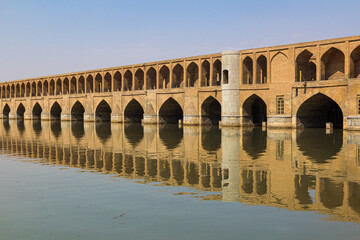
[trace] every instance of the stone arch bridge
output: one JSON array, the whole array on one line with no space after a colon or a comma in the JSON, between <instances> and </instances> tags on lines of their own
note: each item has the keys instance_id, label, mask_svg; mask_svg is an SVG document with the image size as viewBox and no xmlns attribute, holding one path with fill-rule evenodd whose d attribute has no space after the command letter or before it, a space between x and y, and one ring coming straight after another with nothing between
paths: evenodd
<instances>
[{"instance_id":1,"label":"stone arch bridge","mask_svg":"<svg viewBox=\"0 0 360 240\"><path fill-rule=\"evenodd\" d=\"M222 53L95 70L5 82L0 84L0 106L3 118L46 119L125 122L162 123L205 124L220 124L224 126L241 126L266 125L270 127L324 127L328 123L335 127L355 130L360 129L360 36L349 37L286 45L237 51L226 51Z\"/></svg>"}]
</instances>

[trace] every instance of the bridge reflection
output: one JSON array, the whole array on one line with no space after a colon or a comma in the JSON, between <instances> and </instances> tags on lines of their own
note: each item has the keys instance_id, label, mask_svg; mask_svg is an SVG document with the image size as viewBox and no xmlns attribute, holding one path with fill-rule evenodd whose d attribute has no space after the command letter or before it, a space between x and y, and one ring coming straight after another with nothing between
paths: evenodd
<instances>
[{"instance_id":1,"label":"bridge reflection","mask_svg":"<svg viewBox=\"0 0 360 240\"><path fill-rule=\"evenodd\" d=\"M282 130L254 128L220 128L213 126L195 126L161 125L120 124L44 121L25 121L5 120L0 126L0 149L2 153L52 165L72 167L110 174L131 179L137 179L144 183L155 182L165 185L190 187L210 193L202 198L208 200L234 201L248 204L272 206L299 211L315 211L329 216L329 220L360 222L360 134L352 132L317 130Z\"/></svg>"}]
</instances>

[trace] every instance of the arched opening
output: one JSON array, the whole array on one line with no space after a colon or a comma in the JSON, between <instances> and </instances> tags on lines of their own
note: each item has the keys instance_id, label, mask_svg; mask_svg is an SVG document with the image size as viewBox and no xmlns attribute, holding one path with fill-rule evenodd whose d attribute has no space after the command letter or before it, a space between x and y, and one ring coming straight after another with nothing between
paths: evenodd
<instances>
[{"instance_id":1,"label":"arched opening","mask_svg":"<svg viewBox=\"0 0 360 240\"><path fill-rule=\"evenodd\" d=\"M344 71L345 59L344 53L338 49L333 47L331 47L328 51L324 53L321 59L322 66L321 73L322 80L340 79L345 77Z\"/></svg>"},{"instance_id":2,"label":"arched opening","mask_svg":"<svg viewBox=\"0 0 360 240\"><path fill-rule=\"evenodd\" d=\"M147 89L156 89L156 81L157 75L156 71L152 66L147 72L146 76L147 78Z\"/></svg>"},{"instance_id":3,"label":"arched opening","mask_svg":"<svg viewBox=\"0 0 360 240\"><path fill-rule=\"evenodd\" d=\"M77 92L77 82L75 77L72 77L70 83L70 94L76 94Z\"/></svg>"},{"instance_id":4,"label":"arched opening","mask_svg":"<svg viewBox=\"0 0 360 240\"><path fill-rule=\"evenodd\" d=\"M204 60L201 66L202 68L201 79L201 86L210 86L210 64L206 59L205 62Z\"/></svg>"},{"instance_id":5,"label":"arched opening","mask_svg":"<svg viewBox=\"0 0 360 240\"><path fill-rule=\"evenodd\" d=\"M6 94L7 98L10 98L11 96L10 91L11 93L10 89L10 85L7 85L7 89ZM30 90L30 86L29 84L29 88Z\"/></svg>"},{"instance_id":6,"label":"arched opening","mask_svg":"<svg viewBox=\"0 0 360 240\"><path fill-rule=\"evenodd\" d=\"M1 97L4 98L6 98L6 90L5 86L1 86L3 87L0 89L2 89L1 93Z\"/></svg>"},{"instance_id":7,"label":"arched opening","mask_svg":"<svg viewBox=\"0 0 360 240\"><path fill-rule=\"evenodd\" d=\"M319 93L307 99L304 103L302 103L297 112L297 127L314 128L325 128L327 122L332 123L334 128L343 128L343 114L341 109L337 103L333 100L324 94Z\"/></svg>"},{"instance_id":8,"label":"arched opening","mask_svg":"<svg viewBox=\"0 0 360 240\"><path fill-rule=\"evenodd\" d=\"M214 97L210 96L205 100L201 106L201 118L202 124L215 124L215 125L219 124L219 121L221 121L221 106L220 104Z\"/></svg>"},{"instance_id":9,"label":"arched opening","mask_svg":"<svg viewBox=\"0 0 360 240\"><path fill-rule=\"evenodd\" d=\"M257 66L256 75L256 83L261 83L259 84L267 83L267 60L265 56L264 55L260 55L262 56L259 56L256 62Z\"/></svg>"},{"instance_id":10,"label":"arched opening","mask_svg":"<svg viewBox=\"0 0 360 240\"><path fill-rule=\"evenodd\" d=\"M169 98L168 100L163 103L159 111L159 122L162 123L178 123L180 119L181 121L183 118L183 112L181 106L178 104L179 103L172 98Z\"/></svg>"},{"instance_id":11,"label":"arched opening","mask_svg":"<svg viewBox=\"0 0 360 240\"><path fill-rule=\"evenodd\" d=\"M71 110L71 120L74 121L83 121L84 115L85 110L82 104L78 101L76 101L76 102L73 106Z\"/></svg>"},{"instance_id":12,"label":"arched opening","mask_svg":"<svg viewBox=\"0 0 360 240\"><path fill-rule=\"evenodd\" d=\"M47 96L48 94L48 88L49 90L48 82L49 81L45 80L43 86L43 96Z\"/></svg>"},{"instance_id":13,"label":"arched opening","mask_svg":"<svg viewBox=\"0 0 360 240\"><path fill-rule=\"evenodd\" d=\"M15 96L15 86L13 83L11 86L11 98L14 98Z\"/></svg>"},{"instance_id":14,"label":"arched opening","mask_svg":"<svg viewBox=\"0 0 360 240\"><path fill-rule=\"evenodd\" d=\"M132 99L128 104L125 109L124 113L125 121L128 122L138 122L140 123L143 118L144 111L142 107L138 101L134 99Z\"/></svg>"},{"instance_id":15,"label":"arched opening","mask_svg":"<svg viewBox=\"0 0 360 240\"><path fill-rule=\"evenodd\" d=\"M34 82L32 83L31 96L36 96L36 83Z\"/></svg>"},{"instance_id":16,"label":"arched opening","mask_svg":"<svg viewBox=\"0 0 360 240\"><path fill-rule=\"evenodd\" d=\"M357 46L352 52L350 56L350 77L353 78L360 78L360 46Z\"/></svg>"},{"instance_id":17,"label":"arched opening","mask_svg":"<svg viewBox=\"0 0 360 240\"><path fill-rule=\"evenodd\" d=\"M21 86L20 92L20 96L23 97L25 96L25 83L22 83ZM3 86L3 95L5 93L5 89Z\"/></svg>"},{"instance_id":18,"label":"arched opening","mask_svg":"<svg viewBox=\"0 0 360 240\"><path fill-rule=\"evenodd\" d=\"M93 79L92 75L89 75L86 80L86 93L92 93L93 91Z\"/></svg>"},{"instance_id":19,"label":"arched opening","mask_svg":"<svg viewBox=\"0 0 360 240\"><path fill-rule=\"evenodd\" d=\"M21 103L20 103L17 109L17 113L16 111L17 115L17 118L24 118L25 108L23 104Z\"/></svg>"},{"instance_id":20,"label":"arched opening","mask_svg":"<svg viewBox=\"0 0 360 240\"><path fill-rule=\"evenodd\" d=\"M253 61L250 57L246 57L243 61L243 65L242 63L243 69L243 84L252 84L253 82Z\"/></svg>"},{"instance_id":21,"label":"arched opening","mask_svg":"<svg viewBox=\"0 0 360 240\"><path fill-rule=\"evenodd\" d=\"M78 80L78 93L82 94L85 93L85 78L82 76L80 76Z\"/></svg>"},{"instance_id":22,"label":"arched opening","mask_svg":"<svg viewBox=\"0 0 360 240\"><path fill-rule=\"evenodd\" d=\"M43 91L42 87L42 83L40 80L37 84L37 96L42 96L42 89Z\"/></svg>"},{"instance_id":23,"label":"arched opening","mask_svg":"<svg viewBox=\"0 0 360 240\"><path fill-rule=\"evenodd\" d=\"M135 73L135 90L142 90L144 86L144 71L142 69L138 69Z\"/></svg>"},{"instance_id":24,"label":"arched opening","mask_svg":"<svg viewBox=\"0 0 360 240\"><path fill-rule=\"evenodd\" d=\"M3 109L3 117L8 119L9 118L10 108L8 104L5 104L4 108Z\"/></svg>"},{"instance_id":25,"label":"arched opening","mask_svg":"<svg viewBox=\"0 0 360 240\"><path fill-rule=\"evenodd\" d=\"M111 113L112 111L110 105L104 100L102 100L98 105L96 109L95 116L96 121L110 121L111 119Z\"/></svg>"},{"instance_id":26,"label":"arched opening","mask_svg":"<svg viewBox=\"0 0 360 240\"><path fill-rule=\"evenodd\" d=\"M264 101L258 96L254 94L254 95L251 96L244 102L243 107L243 124L252 126L261 125L262 123L267 121L267 107Z\"/></svg>"},{"instance_id":27,"label":"arched opening","mask_svg":"<svg viewBox=\"0 0 360 240\"><path fill-rule=\"evenodd\" d=\"M53 120L60 120L61 118L61 114L62 110L58 102L55 102L52 106L50 110L50 119Z\"/></svg>"},{"instance_id":28,"label":"arched opening","mask_svg":"<svg viewBox=\"0 0 360 240\"><path fill-rule=\"evenodd\" d=\"M69 79L67 78L65 78L63 82L63 94L69 94L70 90L70 88Z\"/></svg>"},{"instance_id":29,"label":"arched opening","mask_svg":"<svg viewBox=\"0 0 360 240\"><path fill-rule=\"evenodd\" d=\"M193 87L197 84L199 77L199 68L197 64L193 62L191 62L187 68L187 86L189 87Z\"/></svg>"},{"instance_id":30,"label":"arched opening","mask_svg":"<svg viewBox=\"0 0 360 240\"><path fill-rule=\"evenodd\" d=\"M33 108L32 113L33 119L41 119L42 108L41 107L39 103L36 103Z\"/></svg>"},{"instance_id":31,"label":"arched opening","mask_svg":"<svg viewBox=\"0 0 360 240\"><path fill-rule=\"evenodd\" d=\"M50 82L50 95L54 95L55 93L55 81L52 79Z\"/></svg>"},{"instance_id":32,"label":"arched opening","mask_svg":"<svg viewBox=\"0 0 360 240\"><path fill-rule=\"evenodd\" d=\"M114 78L113 82L114 80L114 91L121 91L121 85L122 77L120 73L120 72L117 71L114 75L113 80Z\"/></svg>"},{"instance_id":33,"label":"arched opening","mask_svg":"<svg viewBox=\"0 0 360 240\"><path fill-rule=\"evenodd\" d=\"M300 82L305 81L315 81L316 79L316 66L314 62L317 60L314 58L312 53L307 50L305 50L300 53L296 59L296 81Z\"/></svg>"},{"instance_id":34,"label":"arched opening","mask_svg":"<svg viewBox=\"0 0 360 240\"><path fill-rule=\"evenodd\" d=\"M95 92L102 92L102 76L98 73L95 77Z\"/></svg>"},{"instance_id":35,"label":"arched opening","mask_svg":"<svg viewBox=\"0 0 360 240\"><path fill-rule=\"evenodd\" d=\"M182 66L179 64L177 64L173 69L173 78L172 88L178 88L183 87L184 70Z\"/></svg>"},{"instance_id":36,"label":"arched opening","mask_svg":"<svg viewBox=\"0 0 360 240\"><path fill-rule=\"evenodd\" d=\"M62 93L62 83L61 79L58 79L56 82L56 87L55 92L56 90L56 95L61 95Z\"/></svg>"},{"instance_id":37,"label":"arched opening","mask_svg":"<svg viewBox=\"0 0 360 240\"><path fill-rule=\"evenodd\" d=\"M16 86L16 92L15 96L18 97L20 97L20 86L18 83Z\"/></svg>"},{"instance_id":38,"label":"arched opening","mask_svg":"<svg viewBox=\"0 0 360 240\"><path fill-rule=\"evenodd\" d=\"M132 77L133 79L132 72L129 70L127 70L124 75L124 91L131 91L132 89Z\"/></svg>"},{"instance_id":39,"label":"arched opening","mask_svg":"<svg viewBox=\"0 0 360 240\"><path fill-rule=\"evenodd\" d=\"M165 89L171 87L169 86L170 78L170 72L168 67L166 66L162 66L159 72L159 88L161 89Z\"/></svg>"},{"instance_id":40,"label":"arched opening","mask_svg":"<svg viewBox=\"0 0 360 240\"><path fill-rule=\"evenodd\" d=\"M104 77L104 92L111 92L112 90L112 85L111 87L112 79L111 74L108 72L107 72Z\"/></svg>"},{"instance_id":41,"label":"arched opening","mask_svg":"<svg viewBox=\"0 0 360 240\"><path fill-rule=\"evenodd\" d=\"M267 132L262 130L262 128L243 128L243 149L254 161L262 156L263 156L266 151L267 147Z\"/></svg>"}]
</instances>

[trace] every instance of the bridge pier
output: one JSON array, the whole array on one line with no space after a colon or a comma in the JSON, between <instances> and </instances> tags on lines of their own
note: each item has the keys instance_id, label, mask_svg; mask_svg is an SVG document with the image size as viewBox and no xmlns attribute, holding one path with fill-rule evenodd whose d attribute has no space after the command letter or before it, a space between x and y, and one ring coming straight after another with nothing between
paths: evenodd
<instances>
[{"instance_id":1,"label":"bridge pier","mask_svg":"<svg viewBox=\"0 0 360 240\"><path fill-rule=\"evenodd\" d=\"M85 121L90 122L94 122L95 120L95 114L91 113L84 113L84 123Z\"/></svg>"},{"instance_id":2,"label":"bridge pier","mask_svg":"<svg viewBox=\"0 0 360 240\"><path fill-rule=\"evenodd\" d=\"M71 114L67 113L61 113L61 120L64 121L71 121Z\"/></svg>"},{"instance_id":3,"label":"bridge pier","mask_svg":"<svg viewBox=\"0 0 360 240\"><path fill-rule=\"evenodd\" d=\"M147 124L157 124L158 122L158 116L156 115L144 115L142 122L142 123Z\"/></svg>"},{"instance_id":4,"label":"bridge pier","mask_svg":"<svg viewBox=\"0 0 360 240\"><path fill-rule=\"evenodd\" d=\"M123 118L124 119L122 114L111 114L111 122L118 123L119 123L123 122Z\"/></svg>"},{"instance_id":5,"label":"bridge pier","mask_svg":"<svg viewBox=\"0 0 360 240\"><path fill-rule=\"evenodd\" d=\"M192 115L184 115L183 118L183 124L186 125L197 125L201 124L200 120L201 118L200 116Z\"/></svg>"}]
</instances>

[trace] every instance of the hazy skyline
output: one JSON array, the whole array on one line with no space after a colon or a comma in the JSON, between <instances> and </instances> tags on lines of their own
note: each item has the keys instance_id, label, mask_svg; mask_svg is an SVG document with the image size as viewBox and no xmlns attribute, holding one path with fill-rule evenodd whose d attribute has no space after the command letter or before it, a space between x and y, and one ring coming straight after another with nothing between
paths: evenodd
<instances>
[{"instance_id":1,"label":"hazy skyline","mask_svg":"<svg viewBox=\"0 0 360 240\"><path fill-rule=\"evenodd\" d=\"M57 1L32 0L34 1L0 0L0 81L6 81L109 67L214 53L226 50L237 50L324 39L359 35L357 23L357 11L360 6L360 1L351 0L339 1L238 1L225 0L221 1L188 0L178 1L173 0L135 1L93 1L89 0Z\"/></svg>"}]
</instances>

